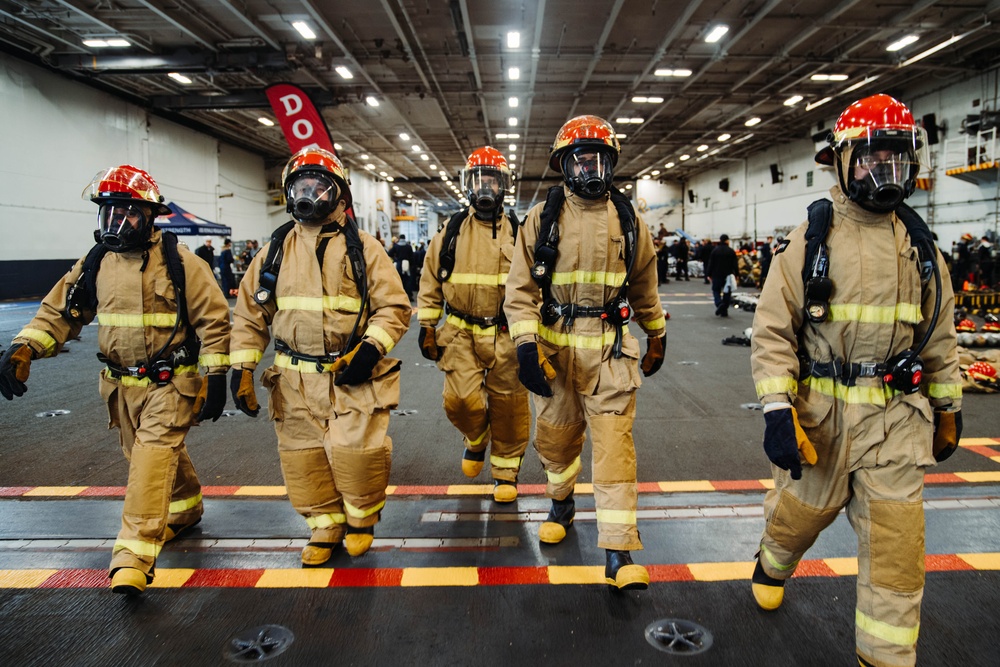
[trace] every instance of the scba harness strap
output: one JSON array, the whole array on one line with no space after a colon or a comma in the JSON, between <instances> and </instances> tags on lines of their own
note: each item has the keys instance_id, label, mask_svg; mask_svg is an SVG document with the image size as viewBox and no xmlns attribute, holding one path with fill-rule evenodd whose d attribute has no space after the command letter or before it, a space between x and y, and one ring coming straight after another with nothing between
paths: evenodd
<instances>
[{"instance_id":1,"label":"scba harness strap","mask_svg":"<svg viewBox=\"0 0 1000 667\"><path fill-rule=\"evenodd\" d=\"M453 273L456 257L457 238L462 224L468 217L468 210L463 210L455 213L449 220L446 226L439 256L438 280L445 283ZM522 223L517 218L513 209L509 209L507 213L511 228L513 239L516 240L519 227Z\"/></svg>"}]
</instances>

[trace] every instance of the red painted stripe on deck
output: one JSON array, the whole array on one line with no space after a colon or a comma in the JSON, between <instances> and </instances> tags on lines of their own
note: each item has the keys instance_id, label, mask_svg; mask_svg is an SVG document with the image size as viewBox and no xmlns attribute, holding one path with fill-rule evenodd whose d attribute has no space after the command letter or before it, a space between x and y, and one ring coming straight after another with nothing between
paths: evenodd
<instances>
[{"instance_id":1,"label":"red painted stripe on deck","mask_svg":"<svg viewBox=\"0 0 1000 667\"><path fill-rule=\"evenodd\" d=\"M243 488L240 486L202 486L202 496L230 496L235 494L238 489Z\"/></svg>"},{"instance_id":2,"label":"red painted stripe on deck","mask_svg":"<svg viewBox=\"0 0 1000 667\"><path fill-rule=\"evenodd\" d=\"M926 572L941 571L975 570L970 564L955 555L947 554L934 554L925 556L925 568Z\"/></svg>"},{"instance_id":3,"label":"red painted stripe on deck","mask_svg":"<svg viewBox=\"0 0 1000 667\"><path fill-rule=\"evenodd\" d=\"M91 486L93 487L88 487L79 493L78 496L98 497L113 496L120 496L124 497L127 487L123 486Z\"/></svg>"},{"instance_id":4,"label":"red painted stripe on deck","mask_svg":"<svg viewBox=\"0 0 1000 667\"><path fill-rule=\"evenodd\" d=\"M57 589L72 588L102 588L110 585L107 569L66 569L55 573L39 586L39 588Z\"/></svg>"},{"instance_id":5,"label":"red painted stripe on deck","mask_svg":"<svg viewBox=\"0 0 1000 667\"><path fill-rule=\"evenodd\" d=\"M713 480L709 482L716 490L721 491L748 490L762 490L766 488L759 480L723 480L719 481Z\"/></svg>"},{"instance_id":6,"label":"red painted stripe on deck","mask_svg":"<svg viewBox=\"0 0 1000 667\"><path fill-rule=\"evenodd\" d=\"M394 587L399 586L403 575L403 568L362 569L341 569L335 569L329 585L333 587Z\"/></svg>"},{"instance_id":7,"label":"red painted stripe on deck","mask_svg":"<svg viewBox=\"0 0 1000 667\"><path fill-rule=\"evenodd\" d=\"M0 487L0 497L17 497L37 487L21 486L16 487Z\"/></svg>"},{"instance_id":8,"label":"red painted stripe on deck","mask_svg":"<svg viewBox=\"0 0 1000 667\"><path fill-rule=\"evenodd\" d=\"M409 486L397 486L391 495L446 495L450 485L411 485Z\"/></svg>"},{"instance_id":9,"label":"red painted stripe on deck","mask_svg":"<svg viewBox=\"0 0 1000 667\"><path fill-rule=\"evenodd\" d=\"M478 571L479 585L549 584L548 567L479 567Z\"/></svg>"},{"instance_id":10,"label":"red painted stripe on deck","mask_svg":"<svg viewBox=\"0 0 1000 667\"><path fill-rule=\"evenodd\" d=\"M822 560L806 560L800 562L795 572L794 577L836 577L840 576Z\"/></svg>"},{"instance_id":11,"label":"red painted stripe on deck","mask_svg":"<svg viewBox=\"0 0 1000 667\"><path fill-rule=\"evenodd\" d=\"M647 570L649 574L651 582L665 582L688 581L694 581L694 576L690 569L687 565L647 565Z\"/></svg>"},{"instance_id":12,"label":"red painted stripe on deck","mask_svg":"<svg viewBox=\"0 0 1000 667\"><path fill-rule=\"evenodd\" d=\"M989 446L979 445L976 445L963 447L964 451L972 452L983 456L989 458L996 456L1000 453Z\"/></svg>"},{"instance_id":13,"label":"red painted stripe on deck","mask_svg":"<svg viewBox=\"0 0 1000 667\"><path fill-rule=\"evenodd\" d=\"M929 473L925 475L925 484L942 484L963 483L966 481L952 473Z\"/></svg>"},{"instance_id":14,"label":"red painted stripe on deck","mask_svg":"<svg viewBox=\"0 0 1000 667\"><path fill-rule=\"evenodd\" d=\"M192 576L183 584L184 588L196 587L200 588L209 587L243 588L254 587L264 573L264 569L201 569L195 570Z\"/></svg>"}]
</instances>

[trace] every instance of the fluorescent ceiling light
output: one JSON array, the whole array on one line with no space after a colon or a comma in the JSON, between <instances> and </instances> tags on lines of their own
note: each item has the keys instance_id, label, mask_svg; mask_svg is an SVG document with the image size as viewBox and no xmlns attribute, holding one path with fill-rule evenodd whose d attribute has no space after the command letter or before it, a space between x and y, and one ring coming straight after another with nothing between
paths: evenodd
<instances>
[{"instance_id":1,"label":"fluorescent ceiling light","mask_svg":"<svg viewBox=\"0 0 1000 667\"><path fill-rule=\"evenodd\" d=\"M426 161L430 160L429 159L429 157L426 153L420 155L421 160Z\"/></svg>"},{"instance_id":2,"label":"fluorescent ceiling light","mask_svg":"<svg viewBox=\"0 0 1000 667\"><path fill-rule=\"evenodd\" d=\"M365 153L364 153L359 156L360 159L365 160L369 159L369 155Z\"/></svg>"},{"instance_id":3,"label":"fluorescent ceiling light","mask_svg":"<svg viewBox=\"0 0 1000 667\"><path fill-rule=\"evenodd\" d=\"M517 133L498 133L496 136L497 139L517 139L521 136Z\"/></svg>"},{"instance_id":4,"label":"fluorescent ceiling light","mask_svg":"<svg viewBox=\"0 0 1000 667\"><path fill-rule=\"evenodd\" d=\"M379 101L373 96L367 96L366 99L366 103L370 106L375 107L379 106Z\"/></svg>"},{"instance_id":5,"label":"fluorescent ceiling light","mask_svg":"<svg viewBox=\"0 0 1000 667\"><path fill-rule=\"evenodd\" d=\"M274 126L274 122L268 118L264 117L260 117L256 120L261 124L269 127Z\"/></svg>"},{"instance_id":6,"label":"fluorescent ceiling light","mask_svg":"<svg viewBox=\"0 0 1000 667\"><path fill-rule=\"evenodd\" d=\"M804 99L801 95L795 95L783 101L783 105L791 107Z\"/></svg>"},{"instance_id":7,"label":"fluorescent ceiling light","mask_svg":"<svg viewBox=\"0 0 1000 667\"><path fill-rule=\"evenodd\" d=\"M400 189L399 186L395 185L393 185L392 188L393 190L398 191Z\"/></svg>"},{"instance_id":8,"label":"fluorescent ceiling light","mask_svg":"<svg viewBox=\"0 0 1000 667\"><path fill-rule=\"evenodd\" d=\"M335 150L339 151L342 150L343 146L338 143L334 143L334 146Z\"/></svg>"},{"instance_id":9,"label":"fluorescent ceiling light","mask_svg":"<svg viewBox=\"0 0 1000 667\"><path fill-rule=\"evenodd\" d=\"M649 180L651 179L651 175L647 174L644 174L641 178L644 180Z\"/></svg>"},{"instance_id":10,"label":"fluorescent ceiling light","mask_svg":"<svg viewBox=\"0 0 1000 667\"><path fill-rule=\"evenodd\" d=\"M830 97L826 97L815 102L808 104L805 108L806 111L810 111L828 102L833 98Z\"/></svg>"},{"instance_id":11,"label":"fluorescent ceiling light","mask_svg":"<svg viewBox=\"0 0 1000 667\"><path fill-rule=\"evenodd\" d=\"M302 21L296 21L291 24L300 34L304 38L310 40L316 39L316 35L315 33L308 24Z\"/></svg>"},{"instance_id":12,"label":"fluorescent ceiling light","mask_svg":"<svg viewBox=\"0 0 1000 667\"><path fill-rule=\"evenodd\" d=\"M518 107L519 101L517 97L513 96L508 98L508 104L510 108L514 108Z\"/></svg>"},{"instance_id":13,"label":"fluorescent ceiling light","mask_svg":"<svg viewBox=\"0 0 1000 667\"><path fill-rule=\"evenodd\" d=\"M849 77L845 74L815 74L810 77L812 81L829 81L834 82L847 80Z\"/></svg>"},{"instance_id":14,"label":"fluorescent ceiling light","mask_svg":"<svg viewBox=\"0 0 1000 667\"><path fill-rule=\"evenodd\" d=\"M626 184L625 187L626 190L632 189L633 185L631 184Z\"/></svg>"},{"instance_id":15,"label":"fluorescent ceiling light","mask_svg":"<svg viewBox=\"0 0 1000 667\"><path fill-rule=\"evenodd\" d=\"M710 156L713 156L719 153L722 147L720 147L711 151L706 155Z\"/></svg>"},{"instance_id":16,"label":"fluorescent ceiling light","mask_svg":"<svg viewBox=\"0 0 1000 667\"><path fill-rule=\"evenodd\" d=\"M655 176L661 173L660 170L653 170L651 173L652 176Z\"/></svg>"},{"instance_id":17,"label":"fluorescent ceiling light","mask_svg":"<svg viewBox=\"0 0 1000 667\"><path fill-rule=\"evenodd\" d=\"M681 161L685 161L689 159L690 159L691 156L688 154L684 154L679 157L680 162Z\"/></svg>"},{"instance_id":18,"label":"fluorescent ceiling light","mask_svg":"<svg viewBox=\"0 0 1000 667\"><path fill-rule=\"evenodd\" d=\"M673 69L666 68L662 69L658 69L654 71L654 76L665 77L688 77L692 75L692 71L689 69Z\"/></svg>"},{"instance_id":19,"label":"fluorescent ceiling light","mask_svg":"<svg viewBox=\"0 0 1000 667\"><path fill-rule=\"evenodd\" d=\"M418 153L422 151L421 147L418 145L412 145L411 147L412 151Z\"/></svg>"},{"instance_id":20,"label":"fluorescent ceiling light","mask_svg":"<svg viewBox=\"0 0 1000 667\"><path fill-rule=\"evenodd\" d=\"M701 145L700 145L695 149L699 152L703 152L709 149L708 145L704 144Z\"/></svg>"},{"instance_id":21,"label":"fluorescent ceiling light","mask_svg":"<svg viewBox=\"0 0 1000 667\"><path fill-rule=\"evenodd\" d=\"M673 168L675 165L675 163L671 161L667 163L663 166L667 169Z\"/></svg>"},{"instance_id":22,"label":"fluorescent ceiling light","mask_svg":"<svg viewBox=\"0 0 1000 667\"><path fill-rule=\"evenodd\" d=\"M738 144L743 142L749 139L755 134L751 133L745 135L742 137L733 142L734 144Z\"/></svg>"},{"instance_id":23,"label":"fluorescent ceiling light","mask_svg":"<svg viewBox=\"0 0 1000 667\"><path fill-rule=\"evenodd\" d=\"M762 118L758 117L753 117L745 121L745 126L750 127L754 126L760 123Z\"/></svg>"},{"instance_id":24,"label":"fluorescent ceiling light","mask_svg":"<svg viewBox=\"0 0 1000 667\"><path fill-rule=\"evenodd\" d=\"M520 44L520 33L517 31L508 31L506 38L508 48L514 49L519 48Z\"/></svg>"},{"instance_id":25,"label":"fluorescent ceiling light","mask_svg":"<svg viewBox=\"0 0 1000 667\"><path fill-rule=\"evenodd\" d=\"M960 35L954 36L935 46L928 49L921 53L914 56L903 62L899 66L900 68L905 67L931 55L949 46L962 39L974 31L970 31Z\"/></svg>"},{"instance_id":26,"label":"fluorescent ceiling light","mask_svg":"<svg viewBox=\"0 0 1000 667\"><path fill-rule=\"evenodd\" d=\"M654 96L635 96L630 99L634 103L641 103L658 104L663 102L665 98Z\"/></svg>"},{"instance_id":27,"label":"fluorescent ceiling light","mask_svg":"<svg viewBox=\"0 0 1000 667\"><path fill-rule=\"evenodd\" d=\"M720 24L714 27L704 39L705 43L714 43L719 41L729 30L728 26Z\"/></svg>"},{"instance_id":28,"label":"fluorescent ceiling light","mask_svg":"<svg viewBox=\"0 0 1000 667\"><path fill-rule=\"evenodd\" d=\"M728 133L723 133L717 137L717 141L722 142L724 142L731 138L731 135Z\"/></svg>"},{"instance_id":29,"label":"fluorescent ceiling light","mask_svg":"<svg viewBox=\"0 0 1000 667\"><path fill-rule=\"evenodd\" d=\"M437 165L432 164L431 166L430 164L430 169L433 170L437 170Z\"/></svg>"},{"instance_id":30,"label":"fluorescent ceiling light","mask_svg":"<svg viewBox=\"0 0 1000 667\"><path fill-rule=\"evenodd\" d=\"M85 46L95 48L102 48L108 46L108 41L101 39L87 39L82 42Z\"/></svg>"},{"instance_id":31,"label":"fluorescent ceiling light","mask_svg":"<svg viewBox=\"0 0 1000 667\"><path fill-rule=\"evenodd\" d=\"M187 85L192 83L192 80L188 77L182 74L176 72L168 73L168 77L182 84Z\"/></svg>"},{"instance_id":32,"label":"fluorescent ceiling light","mask_svg":"<svg viewBox=\"0 0 1000 667\"><path fill-rule=\"evenodd\" d=\"M379 175L383 177L387 177L388 176L387 172L383 171L381 171L380 170Z\"/></svg>"},{"instance_id":33,"label":"fluorescent ceiling light","mask_svg":"<svg viewBox=\"0 0 1000 667\"><path fill-rule=\"evenodd\" d=\"M398 135L401 140L405 141L409 141L410 140L410 136L407 132L403 132Z\"/></svg>"},{"instance_id":34,"label":"fluorescent ceiling light","mask_svg":"<svg viewBox=\"0 0 1000 667\"><path fill-rule=\"evenodd\" d=\"M131 43L127 40L120 38L107 39L107 46L112 47L119 48L123 48L131 46Z\"/></svg>"},{"instance_id":35,"label":"fluorescent ceiling light","mask_svg":"<svg viewBox=\"0 0 1000 667\"><path fill-rule=\"evenodd\" d=\"M336 66L335 70L343 79L348 80L353 78L353 74L351 72L347 67L343 66Z\"/></svg>"},{"instance_id":36,"label":"fluorescent ceiling light","mask_svg":"<svg viewBox=\"0 0 1000 667\"><path fill-rule=\"evenodd\" d=\"M394 181L394 177L390 176L386 177L386 179L387 181L392 182Z\"/></svg>"},{"instance_id":37,"label":"fluorescent ceiling light","mask_svg":"<svg viewBox=\"0 0 1000 667\"><path fill-rule=\"evenodd\" d=\"M515 144L510 144L509 147L509 151L512 152L516 152L517 148L517 145Z\"/></svg>"},{"instance_id":38,"label":"fluorescent ceiling light","mask_svg":"<svg viewBox=\"0 0 1000 667\"><path fill-rule=\"evenodd\" d=\"M616 131L616 138L623 139L627 137L628 135L624 133L617 133Z\"/></svg>"},{"instance_id":39,"label":"fluorescent ceiling light","mask_svg":"<svg viewBox=\"0 0 1000 667\"><path fill-rule=\"evenodd\" d=\"M376 165L369 163L365 165L365 169L374 170Z\"/></svg>"},{"instance_id":40,"label":"fluorescent ceiling light","mask_svg":"<svg viewBox=\"0 0 1000 667\"><path fill-rule=\"evenodd\" d=\"M514 117L510 117L507 122L509 127L510 126L512 127L517 126L518 122L518 119Z\"/></svg>"},{"instance_id":41,"label":"fluorescent ceiling light","mask_svg":"<svg viewBox=\"0 0 1000 667\"><path fill-rule=\"evenodd\" d=\"M872 82L880 77L880 75L874 75L876 76L866 77L865 79L850 86L841 92L840 94L845 94L851 92L860 88L868 83ZM820 105L817 102L816 106Z\"/></svg>"},{"instance_id":42,"label":"fluorescent ceiling light","mask_svg":"<svg viewBox=\"0 0 1000 667\"><path fill-rule=\"evenodd\" d=\"M520 67L510 67L508 70L508 78L511 80L518 80L520 77Z\"/></svg>"},{"instance_id":43,"label":"fluorescent ceiling light","mask_svg":"<svg viewBox=\"0 0 1000 667\"><path fill-rule=\"evenodd\" d=\"M894 52L900 50L913 43L918 41L919 37L911 34L904 37L890 44L886 47L886 51Z\"/></svg>"}]
</instances>

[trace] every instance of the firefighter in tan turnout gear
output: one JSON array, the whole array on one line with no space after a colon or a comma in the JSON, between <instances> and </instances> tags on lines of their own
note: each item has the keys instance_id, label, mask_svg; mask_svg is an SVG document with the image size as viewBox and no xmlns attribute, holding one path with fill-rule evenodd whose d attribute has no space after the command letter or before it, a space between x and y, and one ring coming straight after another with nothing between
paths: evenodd
<instances>
[{"instance_id":1,"label":"firefighter in tan turnout gear","mask_svg":"<svg viewBox=\"0 0 1000 667\"><path fill-rule=\"evenodd\" d=\"M97 318L99 357L106 365L100 376L100 391L109 412L109 428L119 428L121 446L129 465L121 528L114 546L110 568L111 586L116 593L138 594L153 580L155 561L164 543L200 521L203 509L201 487L184 442L189 427L203 420L220 418L226 399L225 374L228 369L229 309L206 263L178 244L175 235L154 228L155 216L170 214L151 175L128 164L101 171L82 195L100 206L98 244L50 290L33 320L15 338L0 362L0 391L7 399L24 394L31 359L57 356L65 342L79 335L83 326ZM207 368L207 377L199 376L198 365Z\"/></svg>"},{"instance_id":2,"label":"firefighter in tan turnout gear","mask_svg":"<svg viewBox=\"0 0 1000 667\"><path fill-rule=\"evenodd\" d=\"M655 255L651 236L624 196L611 183L620 148L612 125L596 116L581 116L568 121L559 132L550 155L550 167L563 174L565 185L550 189L545 203L532 208L518 237L507 286L506 313L518 354L520 380L532 393L536 411L535 444L547 475L546 495L554 501L547 519L538 532L541 543L556 544L563 539L575 515L574 486L582 466L580 457L588 424L593 444L593 485L600 547L606 549L606 582L619 588L646 588L650 579L645 568L632 562L629 551L643 548L636 523L637 501L636 461L632 430L639 377L639 342L628 331L628 321L634 318L648 336L648 348L641 365L647 377L662 366L666 324L658 294Z\"/></svg>"},{"instance_id":3,"label":"firefighter in tan turnout gear","mask_svg":"<svg viewBox=\"0 0 1000 667\"><path fill-rule=\"evenodd\" d=\"M530 435L530 411L527 392L517 379L517 358L502 309L508 272L514 249L517 222L503 212L504 193L511 186L511 173L502 154L492 147L483 147L470 154L462 178L471 207L456 214L432 240L424 264L418 297L421 353L444 371L444 409L450 421L464 435L463 474L474 479L481 471L489 449L495 502L513 502L517 496L517 478ZM443 315L446 319L440 333L435 327Z\"/></svg>"},{"instance_id":4,"label":"firefighter in tan turnout gear","mask_svg":"<svg viewBox=\"0 0 1000 667\"><path fill-rule=\"evenodd\" d=\"M817 161L836 167L838 179L830 198L810 205L809 222L794 230L775 254L755 315L752 338L752 372L765 417L764 449L773 464L775 486L764 499L766 522L751 587L758 606L771 611L782 604L785 583L807 550L843 507L858 539L856 647L860 665L914 666L924 580L924 521L922 498L925 469L953 453L961 433L961 388L953 317L954 299L945 264L923 222L902 201L913 192L924 137L907 107L885 94L854 102L838 119L829 147L817 154Z\"/></svg>"},{"instance_id":5,"label":"firefighter in tan turnout gear","mask_svg":"<svg viewBox=\"0 0 1000 667\"><path fill-rule=\"evenodd\" d=\"M269 245L254 257L242 281L234 314L231 388L237 408L254 417L258 411L252 375L272 337L275 349L274 365L263 372L261 382L269 391L269 413L275 427L282 470L290 502L313 532L301 556L303 565L320 565L331 558L334 547L343 541L350 556L359 556L369 549L386 497L393 442L387 435L390 410L399 404L399 360L385 357L408 328L411 309L399 277L384 249L346 214L353 200L340 159L323 149L306 148L292 156L283 173L283 187L293 220L276 230Z\"/></svg>"}]
</instances>

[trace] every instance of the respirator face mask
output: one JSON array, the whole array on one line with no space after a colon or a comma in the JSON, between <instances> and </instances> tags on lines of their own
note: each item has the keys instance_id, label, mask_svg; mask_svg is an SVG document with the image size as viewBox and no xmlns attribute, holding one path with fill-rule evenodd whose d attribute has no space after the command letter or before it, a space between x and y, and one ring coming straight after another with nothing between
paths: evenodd
<instances>
[{"instance_id":1,"label":"respirator face mask","mask_svg":"<svg viewBox=\"0 0 1000 667\"><path fill-rule=\"evenodd\" d=\"M110 250L116 252L122 252L137 248L143 244L148 238L148 217L140 207L125 202L113 203L101 204L99 211L99 227L98 240Z\"/></svg>"},{"instance_id":2,"label":"respirator face mask","mask_svg":"<svg viewBox=\"0 0 1000 667\"><path fill-rule=\"evenodd\" d=\"M305 224L319 223L325 220L335 208L339 192L333 180L323 175L315 174L303 174L294 179L288 187L288 210L298 222Z\"/></svg>"},{"instance_id":3,"label":"respirator face mask","mask_svg":"<svg viewBox=\"0 0 1000 667\"><path fill-rule=\"evenodd\" d=\"M912 151L893 148L876 148L868 146L858 146L853 152L851 158L851 181L848 187L849 198L866 208L878 212L889 212L894 210L912 193L917 165Z\"/></svg>"},{"instance_id":4,"label":"respirator face mask","mask_svg":"<svg viewBox=\"0 0 1000 667\"><path fill-rule=\"evenodd\" d=\"M603 151L597 151L586 146L582 146L569 151L563 159L562 168L566 181L572 192L586 199L598 199L606 194L610 190L613 173L612 159Z\"/></svg>"}]
</instances>

